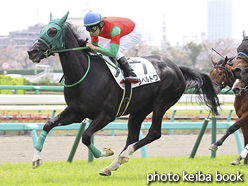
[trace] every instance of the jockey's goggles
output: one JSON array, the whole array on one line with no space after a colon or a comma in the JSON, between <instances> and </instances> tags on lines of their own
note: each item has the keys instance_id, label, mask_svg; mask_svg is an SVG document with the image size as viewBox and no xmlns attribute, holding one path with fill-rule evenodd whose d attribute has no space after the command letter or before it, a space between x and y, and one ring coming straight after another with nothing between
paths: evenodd
<instances>
[{"instance_id":1,"label":"jockey's goggles","mask_svg":"<svg viewBox=\"0 0 248 186\"><path fill-rule=\"evenodd\" d=\"M89 32L93 32L93 33L98 29L98 25L94 25L96 26L92 26L86 27L86 30Z\"/></svg>"}]
</instances>

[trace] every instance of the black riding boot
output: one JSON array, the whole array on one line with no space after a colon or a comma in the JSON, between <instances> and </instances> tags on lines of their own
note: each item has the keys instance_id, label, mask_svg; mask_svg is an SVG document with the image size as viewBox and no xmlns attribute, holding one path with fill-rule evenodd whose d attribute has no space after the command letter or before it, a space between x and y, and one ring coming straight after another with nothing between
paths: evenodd
<instances>
[{"instance_id":1,"label":"black riding boot","mask_svg":"<svg viewBox=\"0 0 248 186\"><path fill-rule=\"evenodd\" d=\"M138 83L140 80L139 79L132 68L131 67L127 60L125 56L122 57L118 60L117 61L120 65L122 69L124 72L124 76L125 80L126 80L131 83ZM125 82L123 81L121 81L121 84Z\"/></svg>"}]
</instances>

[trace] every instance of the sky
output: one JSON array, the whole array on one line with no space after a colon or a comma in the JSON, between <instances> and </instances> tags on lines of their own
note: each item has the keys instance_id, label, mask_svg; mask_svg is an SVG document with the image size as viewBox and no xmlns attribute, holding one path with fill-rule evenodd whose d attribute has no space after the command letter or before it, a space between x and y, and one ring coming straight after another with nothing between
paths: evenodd
<instances>
[{"instance_id":1,"label":"sky","mask_svg":"<svg viewBox=\"0 0 248 186\"><path fill-rule=\"evenodd\" d=\"M208 0L153 0L149 1L133 0L93 0L70 0L66 1L56 0L9 0L4 2L4 4L0 6L0 19L1 23L0 36L4 35L8 35L9 31L23 30L37 23L41 23L48 24L50 17L50 12L52 12L54 18L60 18L68 11L70 12L69 17L84 17L85 13L90 10L94 10L100 12L103 17L108 16L112 16L127 17L133 20L142 33L144 39L150 37L153 45L159 45L162 38L162 22L165 21L166 33L166 39L173 45L181 45L186 41L182 38L197 39L197 42L201 42L202 33L207 33L207 4ZM233 38L241 42L243 36L242 34L244 29L248 34L248 20L246 20L248 1L246 0L233 0L233 18L232 31Z\"/></svg>"}]
</instances>

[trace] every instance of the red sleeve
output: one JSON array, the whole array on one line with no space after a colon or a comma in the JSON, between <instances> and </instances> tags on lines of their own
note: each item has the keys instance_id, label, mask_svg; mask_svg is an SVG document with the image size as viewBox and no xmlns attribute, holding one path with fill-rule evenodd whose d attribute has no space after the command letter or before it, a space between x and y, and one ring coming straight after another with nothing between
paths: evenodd
<instances>
[{"instance_id":1,"label":"red sleeve","mask_svg":"<svg viewBox=\"0 0 248 186\"><path fill-rule=\"evenodd\" d=\"M111 43L115 44L120 45L120 34L117 35L112 37L111 39Z\"/></svg>"},{"instance_id":2,"label":"red sleeve","mask_svg":"<svg viewBox=\"0 0 248 186\"><path fill-rule=\"evenodd\" d=\"M98 39L99 41L98 37L92 36L91 37L91 42L98 43Z\"/></svg>"}]
</instances>

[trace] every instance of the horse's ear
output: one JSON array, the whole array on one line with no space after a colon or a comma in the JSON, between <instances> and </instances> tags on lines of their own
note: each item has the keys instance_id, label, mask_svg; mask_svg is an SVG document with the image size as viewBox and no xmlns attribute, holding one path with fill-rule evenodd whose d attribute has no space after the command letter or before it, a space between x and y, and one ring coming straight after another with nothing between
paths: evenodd
<instances>
[{"instance_id":1,"label":"horse's ear","mask_svg":"<svg viewBox=\"0 0 248 186\"><path fill-rule=\"evenodd\" d=\"M222 63L222 66L225 67L227 63L228 59L228 57L226 56Z\"/></svg>"},{"instance_id":2,"label":"horse's ear","mask_svg":"<svg viewBox=\"0 0 248 186\"><path fill-rule=\"evenodd\" d=\"M244 29L243 32L243 40L246 36L246 33Z\"/></svg>"},{"instance_id":3,"label":"horse's ear","mask_svg":"<svg viewBox=\"0 0 248 186\"><path fill-rule=\"evenodd\" d=\"M60 20L59 22L60 24L64 24L69 14L69 10Z\"/></svg>"},{"instance_id":4,"label":"horse's ear","mask_svg":"<svg viewBox=\"0 0 248 186\"><path fill-rule=\"evenodd\" d=\"M54 20L53 19L52 13L50 11L50 21Z\"/></svg>"},{"instance_id":5,"label":"horse's ear","mask_svg":"<svg viewBox=\"0 0 248 186\"><path fill-rule=\"evenodd\" d=\"M216 66L217 63L213 60L213 57L211 60L213 65Z\"/></svg>"}]
</instances>

